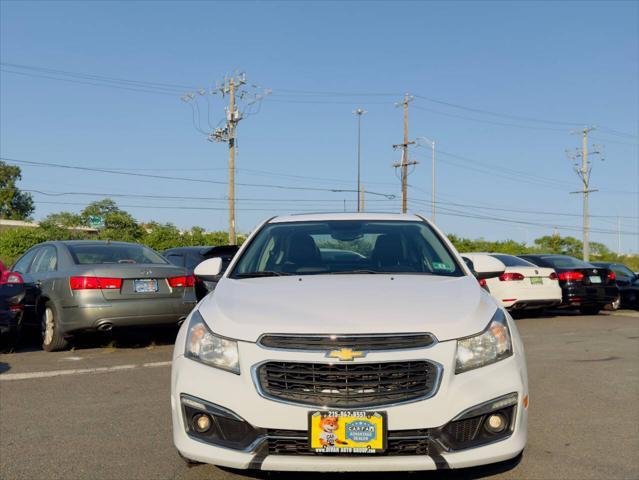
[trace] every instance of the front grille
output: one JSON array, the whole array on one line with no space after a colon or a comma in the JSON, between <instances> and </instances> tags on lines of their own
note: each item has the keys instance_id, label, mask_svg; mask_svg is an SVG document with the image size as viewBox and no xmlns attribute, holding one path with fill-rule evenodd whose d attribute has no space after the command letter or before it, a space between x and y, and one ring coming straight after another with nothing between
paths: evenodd
<instances>
[{"instance_id":1,"label":"front grille","mask_svg":"<svg viewBox=\"0 0 639 480\"><path fill-rule=\"evenodd\" d=\"M329 350L343 348L349 348L366 351L422 348L431 347L435 343L435 339L430 333L416 333L414 334L374 335L291 335L269 334L263 336L258 343L264 347L291 350Z\"/></svg>"},{"instance_id":2,"label":"front grille","mask_svg":"<svg viewBox=\"0 0 639 480\"><path fill-rule=\"evenodd\" d=\"M428 437L409 437L403 438L399 433L390 431L387 443L387 449L382 455L398 456L407 455L432 455L436 452L431 441ZM295 432L299 438L268 438L268 451L270 455L316 455L315 451L309 448L308 439L305 437L307 432ZM338 454L341 456L350 454ZM361 456L361 454L352 454Z\"/></svg>"},{"instance_id":3,"label":"front grille","mask_svg":"<svg viewBox=\"0 0 639 480\"><path fill-rule=\"evenodd\" d=\"M436 390L439 374L437 365L427 361L413 361L374 363L358 363L340 364L277 362L266 362L258 368L257 375L261 390L268 397L296 403L314 406L347 407L367 407L408 401L430 396Z\"/></svg>"}]
</instances>

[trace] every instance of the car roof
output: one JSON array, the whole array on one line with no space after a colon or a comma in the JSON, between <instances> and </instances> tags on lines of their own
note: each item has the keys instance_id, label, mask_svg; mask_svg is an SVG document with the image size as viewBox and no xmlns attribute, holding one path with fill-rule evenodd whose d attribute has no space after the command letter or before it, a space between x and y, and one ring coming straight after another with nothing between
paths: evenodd
<instances>
[{"instance_id":1,"label":"car roof","mask_svg":"<svg viewBox=\"0 0 639 480\"><path fill-rule=\"evenodd\" d=\"M112 241L106 240L66 240L62 241L58 241L46 242L47 243L57 243L70 246L73 245L141 245L141 244L133 242Z\"/></svg>"},{"instance_id":2,"label":"car roof","mask_svg":"<svg viewBox=\"0 0 639 480\"><path fill-rule=\"evenodd\" d=\"M162 253L180 253L193 252L199 254L203 256L210 255L224 255L228 254L233 255L236 253L240 246L232 245L222 245L220 246L190 246L176 247L167 249Z\"/></svg>"},{"instance_id":3,"label":"car roof","mask_svg":"<svg viewBox=\"0 0 639 480\"><path fill-rule=\"evenodd\" d=\"M336 213L315 213L295 214L272 217L267 223L305 222L310 221L345 220L365 220L374 221L378 220L389 221L425 221L419 216L412 214L376 213L352 213L338 212Z\"/></svg>"}]
</instances>

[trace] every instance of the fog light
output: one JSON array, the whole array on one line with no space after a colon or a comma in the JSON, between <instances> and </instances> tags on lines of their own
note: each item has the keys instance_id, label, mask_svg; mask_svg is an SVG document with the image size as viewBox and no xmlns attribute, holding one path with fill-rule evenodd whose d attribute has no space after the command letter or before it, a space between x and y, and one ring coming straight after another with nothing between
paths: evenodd
<instances>
[{"instance_id":1,"label":"fog light","mask_svg":"<svg viewBox=\"0 0 639 480\"><path fill-rule=\"evenodd\" d=\"M198 433L205 433L210 429L211 425L211 417L206 414L200 414L195 417L194 425L195 429Z\"/></svg>"},{"instance_id":2,"label":"fog light","mask_svg":"<svg viewBox=\"0 0 639 480\"><path fill-rule=\"evenodd\" d=\"M500 414L490 414L484 424L486 430L492 433L499 433L503 431L506 427L506 420L504 416Z\"/></svg>"}]
</instances>

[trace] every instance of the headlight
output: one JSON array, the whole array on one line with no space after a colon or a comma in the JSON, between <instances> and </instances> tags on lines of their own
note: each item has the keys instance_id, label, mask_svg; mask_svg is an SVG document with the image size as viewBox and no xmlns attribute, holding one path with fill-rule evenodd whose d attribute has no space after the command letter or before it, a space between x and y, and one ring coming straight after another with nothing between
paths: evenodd
<instances>
[{"instance_id":1,"label":"headlight","mask_svg":"<svg viewBox=\"0 0 639 480\"><path fill-rule=\"evenodd\" d=\"M481 334L457 340L456 365L455 373L460 373L494 363L512 355L512 343L510 333L507 324L506 316L502 310L498 309L485 330Z\"/></svg>"},{"instance_id":2,"label":"headlight","mask_svg":"<svg viewBox=\"0 0 639 480\"><path fill-rule=\"evenodd\" d=\"M196 309L192 314L188 327L185 356L199 362L238 374L240 373L239 364L239 355L237 342L232 340L215 335L210 330L199 312Z\"/></svg>"}]
</instances>

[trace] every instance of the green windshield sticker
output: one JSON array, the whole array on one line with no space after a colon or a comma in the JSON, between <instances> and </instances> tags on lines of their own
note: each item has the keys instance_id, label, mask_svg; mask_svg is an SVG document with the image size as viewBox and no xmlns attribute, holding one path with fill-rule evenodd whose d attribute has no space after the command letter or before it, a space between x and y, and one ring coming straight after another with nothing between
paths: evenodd
<instances>
[{"instance_id":1,"label":"green windshield sticker","mask_svg":"<svg viewBox=\"0 0 639 480\"><path fill-rule=\"evenodd\" d=\"M432 265L433 268L437 270L453 271L454 269L453 267L444 263L438 262L433 262Z\"/></svg>"}]
</instances>

